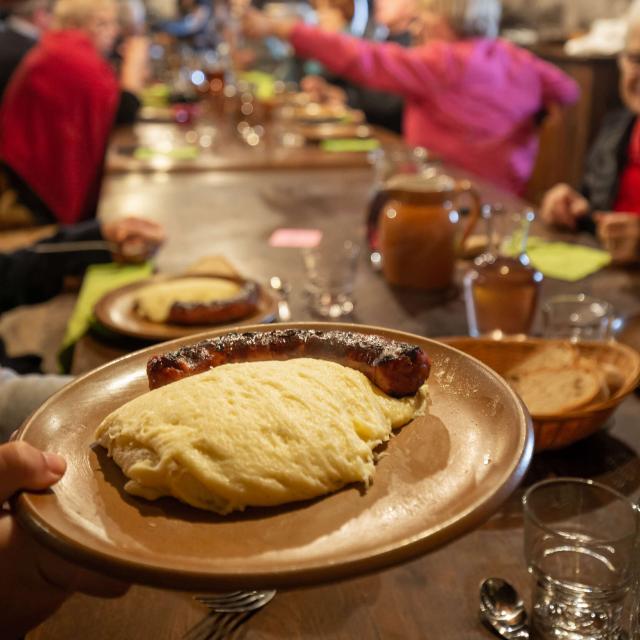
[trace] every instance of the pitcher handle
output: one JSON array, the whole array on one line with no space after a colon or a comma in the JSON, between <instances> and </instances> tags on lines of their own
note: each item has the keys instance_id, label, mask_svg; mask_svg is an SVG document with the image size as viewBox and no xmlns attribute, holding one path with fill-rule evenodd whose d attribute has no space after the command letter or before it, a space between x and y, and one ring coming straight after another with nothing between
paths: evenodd
<instances>
[{"instance_id":1,"label":"pitcher handle","mask_svg":"<svg viewBox=\"0 0 640 640\"><path fill-rule=\"evenodd\" d=\"M465 192L471 197L472 205L469 216L458 247L459 252L464 253L466 243L469 237L473 232L477 224L481 217L482 209L482 200L480 194L469 180L459 180L455 182L454 191L457 197Z\"/></svg>"}]
</instances>

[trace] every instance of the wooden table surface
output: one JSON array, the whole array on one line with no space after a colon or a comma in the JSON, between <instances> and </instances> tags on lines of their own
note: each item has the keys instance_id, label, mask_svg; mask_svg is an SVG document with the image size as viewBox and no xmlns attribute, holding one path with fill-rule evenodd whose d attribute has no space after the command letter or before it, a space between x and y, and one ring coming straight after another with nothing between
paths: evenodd
<instances>
[{"instance_id":1,"label":"wooden table surface","mask_svg":"<svg viewBox=\"0 0 640 640\"><path fill-rule=\"evenodd\" d=\"M210 172L110 175L103 195L101 212L104 217L126 213L145 213L167 226L169 240L156 259L162 272L180 272L200 256L223 254L241 272L264 282L274 273L287 278L294 286L291 301L294 320L311 319L302 294L302 265L298 250L270 248L268 238L275 229L285 227L332 229L345 236L362 237L366 205L371 186L371 173L366 169L260 172ZM419 559L385 571L334 584L283 592L242 626L234 637L250 639L409 639L447 640L491 638L478 622L478 585L483 578L494 575L510 579L528 598L529 586L522 553L523 538L519 504L521 489L484 526ZM187 595L134 586L125 597L110 602L76 594L56 614L28 636L32 640L65 640L76 638L99 640L166 640L179 637L206 614L204 610ZM632 396L619 408L611 428L565 450L536 455L524 485L554 475L583 476L600 480L635 498L640 494L640 430L638 424L640 401ZM467 333L463 301L457 292L440 299L405 291L392 290L369 266L363 254L357 280L355 322L387 326L432 337ZM22 328L21 340L44 352L53 349L71 309L70 296L62 296L42 306L15 310L1 318L0 331L14 351L20 349L12 329ZM637 272L610 268L572 285L548 279L543 283L543 297L560 292L585 292L611 300L619 312L634 313L640 309L640 278ZM89 336L77 346L74 371L83 372L122 352ZM484 191L489 200L500 196Z\"/></svg>"},{"instance_id":2,"label":"wooden table surface","mask_svg":"<svg viewBox=\"0 0 640 640\"><path fill-rule=\"evenodd\" d=\"M276 124L266 124L264 137L259 145L252 147L245 142L234 131L229 120L208 120L203 118L195 123L178 126L172 123L142 122L130 127L122 127L115 132L107 154L106 169L108 173L149 172L174 172L255 170L278 169L354 167L367 167L370 154L366 151L342 151L330 152L323 150L319 144L311 142L298 146L284 146ZM135 156L135 151L139 146L148 149L149 140L175 148L173 152L155 153L143 159ZM369 127L373 138L386 146L398 146L400 142L397 136L381 128ZM196 147L196 157L179 159L180 150L187 147ZM211 146L203 147L198 144L201 135L213 137Z\"/></svg>"}]
</instances>

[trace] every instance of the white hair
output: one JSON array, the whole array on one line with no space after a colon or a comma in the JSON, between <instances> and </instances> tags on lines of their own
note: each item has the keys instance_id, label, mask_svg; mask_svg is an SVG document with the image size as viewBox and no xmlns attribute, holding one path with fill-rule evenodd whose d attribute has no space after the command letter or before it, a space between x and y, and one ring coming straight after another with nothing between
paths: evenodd
<instances>
[{"instance_id":1,"label":"white hair","mask_svg":"<svg viewBox=\"0 0 640 640\"><path fill-rule=\"evenodd\" d=\"M432 11L445 17L455 32L461 37L479 37L494 38L498 35L502 9L502 4L500 0L420 0L420 5L424 8Z\"/></svg>"},{"instance_id":2,"label":"white hair","mask_svg":"<svg viewBox=\"0 0 640 640\"><path fill-rule=\"evenodd\" d=\"M83 28L99 12L105 9L112 10L118 10L118 5L116 0L57 0L54 9L54 15L56 26L61 29L72 28Z\"/></svg>"},{"instance_id":3,"label":"white hair","mask_svg":"<svg viewBox=\"0 0 640 640\"><path fill-rule=\"evenodd\" d=\"M627 38L631 32L631 31L640 30L640 0L633 0L630 6L626 16L627 24Z\"/></svg>"}]
</instances>

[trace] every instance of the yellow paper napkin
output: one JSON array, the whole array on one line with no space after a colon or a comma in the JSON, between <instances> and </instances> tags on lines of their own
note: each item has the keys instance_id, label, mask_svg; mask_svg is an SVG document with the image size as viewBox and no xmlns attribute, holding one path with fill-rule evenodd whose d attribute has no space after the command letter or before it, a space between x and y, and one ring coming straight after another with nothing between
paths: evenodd
<instances>
[{"instance_id":1,"label":"yellow paper napkin","mask_svg":"<svg viewBox=\"0 0 640 640\"><path fill-rule=\"evenodd\" d=\"M581 245L562 242L550 242L538 237L530 237L527 244L527 253L533 266L546 276L556 279L572 282L580 280L594 273L607 266L611 261L609 253L598 249Z\"/></svg>"},{"instance_id":2,"label":"yellow paper napkin","mask_svg":"<svg viewBox=\"0 0 640 640\"><path fill-rule=\"evenodd\" d=\"M260 100L269 100L275 96L275 80L274 76L268 73L257 70L253 70L239 73L240 79L250 84L254 87L256 97Z\"/></svg>"},{"instance_id":3,"label":"yellow paper napkin","mask_svg":"<svg viewBox=\"0 0 640 640\"><path fill-rule=\"evenodd\" d=\"M160 107L169 105L170 89L165 83L157 83L144 88L141 93L141 101L144 106Z\"/></svg>"},{"instance_id":4,"label":"yellow paper napkin","mask_svg":"<svg viewBox=\"0 0 640 640\"><path fill-rule=\"evenodd\" d=\"M355 138L351 139L329 139L321 141L320 146L324 151L333 152L366 152L374 150L380 146L380 142L376 139L364 139Z\"/></svg>"},{"instance_id":5,"label":"yellow paper napkin","mask_svg":"<svg viewBox=\"0 0 640 640\"><path fill-rule=\"evenodd\" d=\"M104 295L110 291L135 281L149 277L152 273L152 263L146 263L139 265L124 265L113 263L92 265L88 268L85 274L80 292L72 315L68 323L65 335L58 356L58 361L62 372L70 372L75 343L88 331L94 321L93 309L96 304Z\"/></svg>"},{"instance_id":6,"label":"yellow paper napkin","mask_svg":"<svg viewBox=\"0 0 640 640\"><path fill-rule=\"evenodd\" d=\"M175 160L194 160L198 158L199 154L199 148L194 145L184 145L164 151L157 150L149 147L141 146L136 148L134 152L134 158L143 161L148 161L160 156L169 158Z\"/></svg>"}]
</instances>

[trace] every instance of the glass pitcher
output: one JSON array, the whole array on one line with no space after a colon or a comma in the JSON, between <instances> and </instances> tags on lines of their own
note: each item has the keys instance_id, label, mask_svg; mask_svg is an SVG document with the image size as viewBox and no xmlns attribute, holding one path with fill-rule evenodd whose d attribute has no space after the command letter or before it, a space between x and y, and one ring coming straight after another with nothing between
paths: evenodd
<instances>
[{"instance_id":1,"label":"glass pitcher","mask_svg":"<svg viewBox=\"0 0 640 640\"><path fill-rule=\"evenodd\" d=\"M480 216L480 197L469 181L459 180L441 174L428 177L417 175L397 175L388 180L383 191L384 199L378 226L383 275L389 284L427 291L441 291L450 287L453 282L455 263L458 251ZM455 207L464 194L470 201L470 214L465 222Z\"/></svg>"},{"instance_id":2,"label":"glass pitcher","mask_svg":"<svg viewBox=\"0 0 640 640\"><path fill-rule=\"evenodd\" d=\"M464 276L464 295L470 336L476 337L483 334L517 335L529 333L534 319L543 275L531 265L526 251L529 229L535 213L531 210L517 211L506 211L500 207L484 206L481 214L485 221L489 249L474 261L474 265Z\"/></svg>"}]
</instances>

